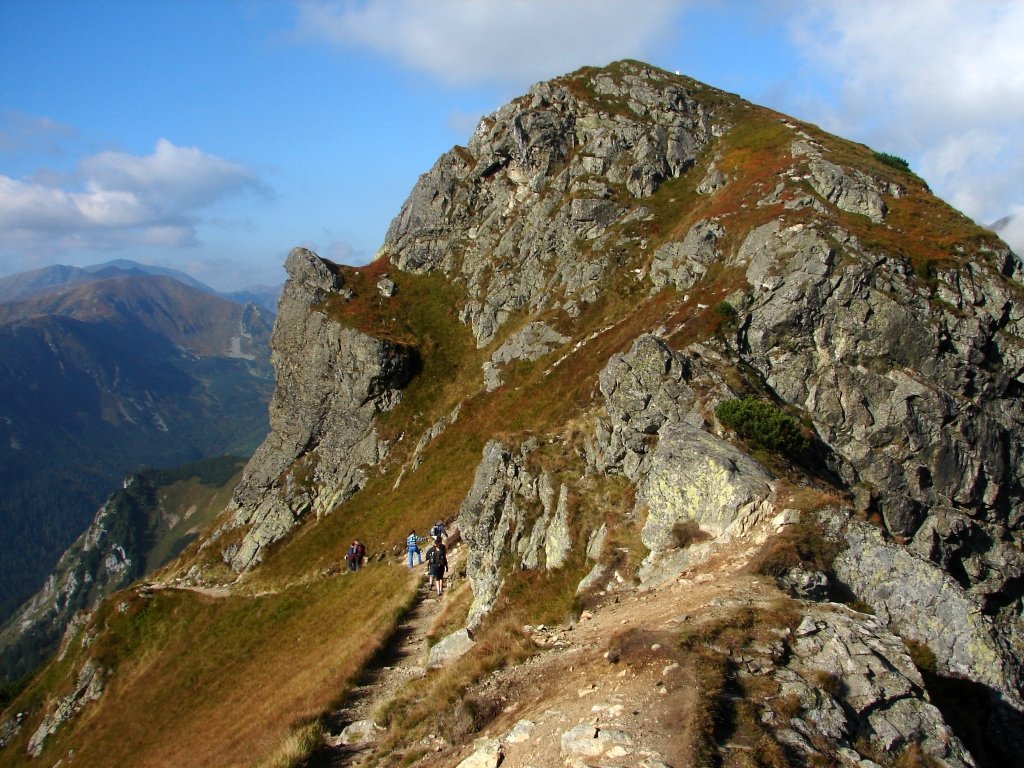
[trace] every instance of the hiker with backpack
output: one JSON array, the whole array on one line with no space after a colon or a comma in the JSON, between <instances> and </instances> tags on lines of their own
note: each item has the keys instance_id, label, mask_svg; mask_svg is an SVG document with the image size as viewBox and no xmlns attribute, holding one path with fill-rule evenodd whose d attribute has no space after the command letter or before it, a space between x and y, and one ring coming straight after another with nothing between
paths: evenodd
<instances>
[{"instance_id":1,"label":"hiker with backpack","mask_svg":"<svg viewBox=\"0 0 1024 768\"><path fill-rule=\"evenodd\" d=\"M442 539L447 538L447 534L444 523L441 521L437 521L431 529L429 534L432 539Z\"/></svg>"},{"instance_id":2,"label":"hiker with backpack","mask_svg":"<svg viewBox=\"0 0 1024 768\"><path fill-rule=\"evenodd\" d=\"M448 569L448 565L446 553L446 547L441 538L437 537L432 545L428 550L426 554L428 574L430 578L430 586L436 588L436 591L439 596L443 593L444 578Z\"/></svg>"},{"instance_id":3,"label":"hiker with backpack","mask_svg":"<svg viewBox=\"0 0 1024 768\"><path fill-rule=\"evenodd\" d=\"M414 553L417 560L417 565L422 563L422 556L419 547L419 542L427 540L426 538L417 536L414 530L411 530L406 542L408 557L408 563L410 569L414 567L413 561Z\"/></svg>"}]
</instances>

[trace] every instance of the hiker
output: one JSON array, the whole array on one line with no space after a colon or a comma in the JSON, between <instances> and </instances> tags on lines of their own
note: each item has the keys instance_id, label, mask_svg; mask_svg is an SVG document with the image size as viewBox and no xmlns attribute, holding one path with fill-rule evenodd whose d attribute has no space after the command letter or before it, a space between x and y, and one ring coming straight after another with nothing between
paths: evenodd
<instances>
[{"instance_id":1,"label":"hiker","mask_svg":"<svg viewBox=\"0 0 1024 768\"><path fill-rule=\"evenodd\" d=\"M423 537L417 536L414 530L411 530L406 542L408 554L408 561L410 569L414 567L413 560L414 553L418 564L422 563L422 556L419 547L419 542L427 540Z\"/></svg>"},{"instance_id":2,"label":"hiker","mask_svg":"<svg viewBox=\"0 0 1024 768\"><path fill-rule=\"evenodd\" d=\"M356 570L360 569L364 563L366 554L366 547L360 540L356 540L355 543L357 549L356 554Z\"/></svg>"},{"instance_id":3,"label":"hiker","mask_svg":"<svg viewBox=\"0 0 1024 768\"><path fill-rule=\"evenodd\" d=\"M430 587L436 587L436 591L439 596L443 593L444 577L448 569L448 565L446 553L446 547L440 536L435 539L434 543L428 550L426 555L428 574L430 578Z\"/></svg>"},{"instance_id":4,"label":"hiker","mask_svg":"<svg viewBox=\"0 0 1024 768\"><path fill-rule=\"evenodd\" d=\"M444 523L441 521L437 521L431 529L429 534L432 539L447 538L447 534Z\"/></svg>"},{"instance_id":5,"label":"hiker","mask_svg":"<svg viewBox=\"0 0 1024 768\"><path fill-rule=\"evenodd\" d=\"M359 567L361 563L361 556L359 552L359 542L355 539L348 549L345 558L347 562L349 571L352 572L356 571Z\"/></svg>"}]
</instances>

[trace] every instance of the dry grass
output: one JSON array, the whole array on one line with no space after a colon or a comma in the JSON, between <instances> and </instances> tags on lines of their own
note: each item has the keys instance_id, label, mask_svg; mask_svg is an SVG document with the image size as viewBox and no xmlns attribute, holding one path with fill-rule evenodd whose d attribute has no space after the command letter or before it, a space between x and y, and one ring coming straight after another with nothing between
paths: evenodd
<instances>
[{"instance_id":1,"label":"dry grass","mask_svg":"<svg viewBox=\"0 0 1024 768\"><path fill-rule=\"evenodd\" d=\"M522 632L523 619L516 613L504 613L500 619L488 622L475 634L475 646L455 665L432 671L427 677L404 688L375 714L375 722L388 727L388 733L375 749L371 761L373 765L392 766L403 762L405 747L430 732L440 732L457 744L467 741L499 713L479 700L466 698L465 694L471 685L496 669L525 660L533 650L532 642Z\"/></svg>"},{"instance_id":2,"label":"dry grass","mask_svg":"<svg viewBox=\"0 0 1024 768\"><path fill-rule=\"evenodd\" d=\"M685 549L693 544L708 540L712 538L710 534L705 531L701 530L697 521L693 519L678 523L672 528L672 537L674 545L678 548Z\"/></svg>"},{"instance_id":3,"label":"dry grass","mask_svg":"<svg viewBox=\"0 0 1024 768\"><path fill-rule=\"evenodd\" d=\"M444 602L442 609L432 621L427 633L427 641L431 646L448 635L464 626L473 598L471 587L468 580L463 580L454 590L449 592Z\"/></svg>"},{"instance_id":4,"label":"dry grass","mask_svg":"<svg viewBox=\"0 0 1024 768\"><path fill-rule=\"evenodd\" d=\"M256 768L301 768L321 743L323 736L323 726L318 720L295 728L286 736L272 753L256 764Z\"/></svg>"},{"instance_id":5,"label":"dry grass","mask_svg":"<svg viewBox=\"0 0 1024 768\"><path fill-rule=\"evenodd\" d=\"M78 766L128 765L161 767L246 766L281 749L293 732L310 734L307 729L354 680L362 666L387 635L404 600L406 573L381 566L374 578L339 577L272 596L215 600L189 593L165 591L146 598L130 596L128 610L123 613L107 605L95 622L106 629L87 653L111 673L102 698L48 741L44 755L60 755L74 747ZM358 603L364 623L359 633L351 632L350 609ZM24 745L0 752L0 765L9 765Z\"/></svg>"},{"instance_id":6,"label":"dry grass","mask_svg":"<svg viewBox=\"0 0 1024 768\"><path fill-rule=\"evenodd\" d=\"M686 628L678 637L678 647L683 654L682 665L692 676L697 699L689 709L681 728L684 745L683 754L685 765L716 765L757 768L782 768L789 765L782 747L773 740L770 733L761 721L760 713L765 707L779 707L777 686L764 679L739 678L732 658L744 653L752 645L777 639L776 630L797 625L800 613L792 602L783 600L771 606L740 608L699 622Z\"/></svg>"},{"instance_id":7,"label":"dry grass","mask_svg":"<svg viewBox=\"0 0 1024 768\"><path fill-rule=\"evenodd\" d=\"M762 548L751 560L748 566L748 572L777 577L782 576L795 566L828 573L832 568L832 563L843 547L843 543L834 541L825 536L822 526L815 521L802 520L798 523L787 527L766 542Z\"/></svg>"},{"instance_id":8,"label":"dry grass","mask_svg":"<svg viewBox=\"0 0 1024 768\"><path fill-rule=\"evenodd\" d=\"M809 513L831 507L842 507L849 508L852 503L851 495L832 487L816 487L803 484L798 484L783 477L776 483L775 506L780 509L794 509L803 513Z\"/></svg>"}]
</instances>

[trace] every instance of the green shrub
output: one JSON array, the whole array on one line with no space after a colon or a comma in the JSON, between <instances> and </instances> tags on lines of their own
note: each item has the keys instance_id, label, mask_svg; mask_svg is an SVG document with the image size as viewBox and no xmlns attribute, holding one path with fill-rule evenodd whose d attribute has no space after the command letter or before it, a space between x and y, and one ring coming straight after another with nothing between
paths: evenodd
<instances>
[{"instance_id":1,"label":"green shrub","mask_svg":"<svg viewBox=\"0 0 1024 768\"><path fill-rule=\"evenodd\" d=\"M726 426L732 429L741 436L767 449L795 457L805 453L809 447L809 443L796 420L771 404L751 396L740 399L733 399L722 401L715 410L716 417Z\"/></svg>"},{"instance_id":2,"label":"green shrub","mask_svg":"<svg viewBox=\"0 0 1024 768\"><path fill-rule=\"evenodd\" d=\"M908 161L900 157L890 154L882 152L875 152L874 157L877 161L904 172L910 172L910 167Z\"/></svg>"},{"instance_id":3,"label":"green shrub","mask_svg":"<svg viewBox=\"0 0 1024 768\"><path fill-rule=\"evenodd\" d=\"M738 315L736 308L729 302L724 300L723 300L715 305L713 308L714 312L726 321L735 321Z\"/></svg>"}]
</instances>

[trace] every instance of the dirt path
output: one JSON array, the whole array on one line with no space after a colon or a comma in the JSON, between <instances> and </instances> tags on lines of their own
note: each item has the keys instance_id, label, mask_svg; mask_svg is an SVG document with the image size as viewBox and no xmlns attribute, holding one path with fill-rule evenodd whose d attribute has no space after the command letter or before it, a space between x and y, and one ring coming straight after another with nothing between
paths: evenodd
<instances>
[{"instance_id":1,"label":"dirt path","mask_svg":"<svg viewBox=\"0 0 1024 768\"><path fill-rule=\"evenodd\" d=\"M749 552L724 552L680 580L648 593L627 588L612 592L572 624L550 627L526 627L537 647L537 653L524 663L500 670L466 692L474 707L491 710L493 719L479 737L502 740L501 768L523 768L565 764L562 746L569 731L592 725L620 735L622 758L608 763L617 767L627 765L665 766L680 763L678 723L696 695L695 683L680 667L674 639L680 628L697 618L727 614L739 604L764 605L778 596L771 583L742 572ZM306 766L310 768L354 768L365 764L372 742L342 744L342 731L353 724L367 728L356 742L381 736L369 723L406 683L426 675L427 634L444 603L428 590L424 573L419 569L420 583L415 604L379 657L369 666L344 707L328 717L324 746ZM431 752L417 762L425 768L456 765L480 747L478 742L456 746L435 735ZM616 637L626 638L619 663ZM613 747L605 757L617 754Z\"/></svg>"},{"instance_id":2,"label":"dirt path","mask_svg":"<svg viewBox=\"0 0 1024 768\"><path fill-rule=\"evenodd\" d=\"M444 595L439 597L429 586L424 563L414 569L415 578L419 579L415 603L386 645L367 668L342 708L331 713L325 721L324 745L308 764L309 768L338 768L361 765L362 757L372 743L363 739L374 735L372 722L378 710L393 698L409 682L425 676L428 651L428 636L435 618L442 610L449 594L455 590L450 582ZM354 742L347 745L344 730L350 726L365 728L363 738L354 733L350 738ZM450 574L459 571L455 552L451 563Z\"/></svg>"}]
</instances>

